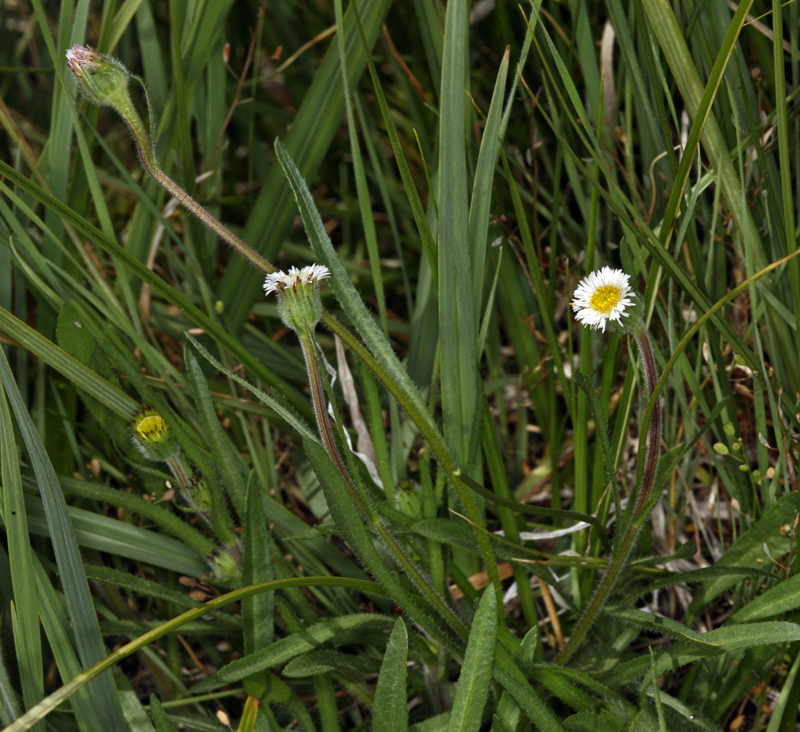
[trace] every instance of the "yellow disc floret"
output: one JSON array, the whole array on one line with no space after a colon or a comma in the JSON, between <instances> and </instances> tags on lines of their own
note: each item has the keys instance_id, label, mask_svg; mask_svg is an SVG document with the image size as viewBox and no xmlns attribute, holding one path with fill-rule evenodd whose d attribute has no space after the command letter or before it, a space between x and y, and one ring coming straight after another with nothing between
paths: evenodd
<instances>
[{"instance_id":1,"label":"yellow disc floret","mask_svg":"<svg viewBox=\"0 0 800 732\"><path fill-rule=\"evenodd\" d=\"M166 421L154 410L148 409L141 413L137 418L134 424L134 430L139 437L148 442L159 442L164 439L168 431L168 427Z\"/></svg>"},{"instance_id":2,"label":"yellow disc floret","mask_svg":"<svg viewBox=\"0 0 800 732\"><path fill-rule=\"evenodd\" d=\"M597 289L591 298L590 302L592 308L598 312L606 315L612 312L615 307L620 303L622 292L617 286L610 285Z\"/></svg>"}]
</instances>

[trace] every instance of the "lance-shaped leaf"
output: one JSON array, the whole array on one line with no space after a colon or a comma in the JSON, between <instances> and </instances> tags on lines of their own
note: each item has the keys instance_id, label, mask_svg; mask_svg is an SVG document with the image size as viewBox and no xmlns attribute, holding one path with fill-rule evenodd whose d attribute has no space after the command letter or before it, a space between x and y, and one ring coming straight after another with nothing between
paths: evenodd
<instances>
[{"instance_id":1,"label":"lance-shaped leaf","mask_svg":"<svg viewBox=\"0 0 800 732\"><path fill-rule=\"evenodd\" d=\"M458 683L447 732L477 732L481 725L483 710L486 704L491 680L497 636L497 626L498 620L496 594L488 589L483 594L471 628L468 644Z\"/></svg>"},{"instance_id":2,"label":"lance-shaped leaf","mask_svg":"<svg viewBox=\"0 0 800 732\"><path fill-rule=\"evenodd\" d=\"M372 727L375 732L408 732L407 684L407 666L408 636L404 621L398 617L388 643L376 688Z\"/></svg>"}]
</instances>

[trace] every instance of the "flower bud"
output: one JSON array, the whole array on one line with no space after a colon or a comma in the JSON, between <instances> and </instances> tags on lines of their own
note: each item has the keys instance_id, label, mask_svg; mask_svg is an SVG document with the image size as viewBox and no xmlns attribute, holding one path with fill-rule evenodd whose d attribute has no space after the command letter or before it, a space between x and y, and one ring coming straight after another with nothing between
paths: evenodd
<instances>
[{"instance_id":1,"label":"flower bud","mask_svg":"<svg viewBox=\"0 0 800 732\"><path fill-rule=\"evenodd\" d=\"M286 326L297 332L310 333L322 317L322 308L319 292L319 282L331 275L325 266L315 264L299 270L294 267L287 273L277 272L267 275L264 288L266 294L275 293L278 299L278 309L280 317Z\"/></svg>"},{"instance_id":2,"label":"flower bud","mask_svg":"<svg viewBox=\"0 0 800 732\"><path fill-rule=\"evenodd\" d=\"M205 477L201 473L196 473L190 485L190 495L186 497L190 502L193 508L198 511L208 513L212 511L212 495Z\"/></svg>"},{"instance_id":3,"label":"flower bud","mask_svg":"<svg viewBox=\"0 0 800 732\"><path fill-rule=\"evenodd\" d=\"M224 550L214 552L209 558L209 561L213 571L215 579L222 581L226 581L237 578L241 576L241 568L239 563L228 550Z\"/></svg>"},{"instance_id":4,"label":"flower bud","mask_svg":"<svg viewBox=\"0 0 800 732\"><path fill-rule=\"evenodd\" d=\"M421 495L419 489L410 481L404 480L400 482L399 489L396 493L396 501L398 510L410 518L419 519L423 518L423 508Z\"/></svg>"},{"instance_id":5,"label":"flower bud","mask_svg":"<svg viewBox=\"0 0 800 732\"><path fill-rule=\"evenodd\" d=\"M176 457L180 449L174 437L171 433L167 423L159 413L152 409L146 409L137 415L131 427L131 433L134 444L144 457L151 461L166 462Z\"/></svg>"},{"instance_id":6,"label":"flower bud","mask_svg":"<svg viewBox=\"0 0 800 732\"><path fill-rule=\"evenodd\" d=\"M130 74L123 64L115 59L100 54L88 47L76 45L66 52L67 62L69 67L76 79L80 91L92 102L99 105L119 106L120 100L128 100L127 86Z\"/></svg>"}]
</instances>

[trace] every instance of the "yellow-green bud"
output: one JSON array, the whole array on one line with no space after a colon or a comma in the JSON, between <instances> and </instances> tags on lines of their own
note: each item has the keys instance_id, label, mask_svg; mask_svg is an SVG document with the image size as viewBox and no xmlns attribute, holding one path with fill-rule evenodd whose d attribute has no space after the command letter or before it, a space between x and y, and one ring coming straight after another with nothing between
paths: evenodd
<instances>
[{"instance_id":1,"label":"yellow-green bud","mask_svg":"<svg viewBox=\"0 0 800 732\"><path fill-rule=\"evenodd\" d=\"M241 568L235 558L228 551L222 551L214 554L210 557L210 563L214 573L215 578L221 581L227 581L241 576Z\"/></svg>"},{"instance_id":2,"label":"yellow-green bud","mask_svg":"<svg viewBox=\"0 0 800 732\"><path fill-rule=\"evenodd\" d=\"M130 74L124 65L115 59L98 53L91 48L77 45L66 51L67 63L75 77L80 91L92 102L99 105L107 105L117 106L121 99L128 99L127 87Z\"/></svg>"},{"instance_id":3,"label":"yellow-green bud","mask_svg":"<svg viewBox=\"0 0 800 732\"><path fill-rule=\"evenodd\" d=\"M403 513L411 518L418 519L422 519L422 501L420 493L418 489L414 484L407 480L400 481L399 489L396 493L397 508Z\"/></svg>"},{"instance_id":4,"label":"yellow-green bud","mask_svg":"<svg viewBox=\"0 0 800 732\"><path fill-rule=\"evenodd\" d=\"M162 462L168 461L176 456L180 449L174 437L171 433L167 423L159 413L152 409L146 409L137 415L130 429L134 444L144 457L150 460Z\"/></svg>"},{"instance_id":5,"label":"yellow-green bud","mask_svg":"<svg viewBox=\"0 0 800 732\"><path fill-rule=\"evenodd\" d=\"M199 472L192 481L190 489L191 493L190 500L193 508L198 511L205 512L210 512L212 509L212 499L211 492L205 479Z\"/></svg>"},{"instance_id":6,"label":"yellow-green bud","mask_svg":"<svg viewBox=\"0 0 800 732\"><path fill-rule=\"evenodd\" d=\"M278 272L267 275L264 285L266 295L274 292L278 299L278 309L280 317L286 326L297 332L311 332L322 317L322 307L319 294L319 282L331 275L325 266L315 264L299 269L293 267L288 273Z\"/></svg>"}]
</instances>

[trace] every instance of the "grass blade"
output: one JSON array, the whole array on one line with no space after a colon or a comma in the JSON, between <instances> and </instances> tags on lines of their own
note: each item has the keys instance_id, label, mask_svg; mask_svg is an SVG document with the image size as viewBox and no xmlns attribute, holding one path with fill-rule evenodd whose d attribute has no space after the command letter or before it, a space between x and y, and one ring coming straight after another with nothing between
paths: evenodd
<instances>
[{"instance_id":1,"label":"grass blade","mask_svg":"<svg viewBox=\"0 0 800 732\"><path fill-rule=\"evenodd\" d=\"M473 267L468 228L469 213L466 180L464 87L467 41L467 0L451 0L446 11L440 111L439 156L439 235L438 239L440 348L442 373L448 375L441 382L444 435L456 460L469 470L471 437L480 421L476 419L477 397L476 386L477 374L475 352L476 331L473 298Z\"/></svg>"},{"instance_id":2,"label":"grass blade","mask_svg":"<svg viewBox=\"0 0 800 732\"><path fill-rule=\"evenodd\" d=\"M318 70L286 137L287 150L296 162L303 176L310 179L315 175L340 124L344 110L344 100L339 80L340 76L338 50L332 46ZM268 173L259 196L254 204L243 237L258 251L271 258L283 242L295 217L290 201L292 193L279 166L274 165ZM243 259L233 258L222 279L218 292L220 298L225 302L231 328L236 332L245 319L260 284L260 275ZM351 6L344 18L343 35L350 87L354 88L364 69L365 59L364 51L357 35ZM358 4L369 49L374 44L392 0L361 0Z\"/></svg>"},{"instance_id":3,"label":"grass blade","mask_svg":"<svg viewBox=\"0 0 800 732\"><path fill-rule=\"evenodd\" d=\"M51 539L80 659L85 667L91 666L106 655L75 535L61 490L50 460L38 435L11 373L5 354L0 351L0 376L15 415L33 466L44 506ZM107 674L96 679L89 689L91 700L107 729L122 728L124 721L111 674Z\"/></svg>"},{"instance_id":4,"label":"grass blade","mask_svg":"<svg viewBox=\"0 0 800 732\"><path fill-rule=\"evenodd\" d=\"M8 543L8 554L14 597L11 609L12 614L16 653L24 704L28 709L42 699L44 690L43 664L33 557L28 534L28 524L13 425L4 388L0 382L0 461L2 466L3 506L2 514ZM38 729L44 729L43 723Z\"/></svg>"}]
</instances>

